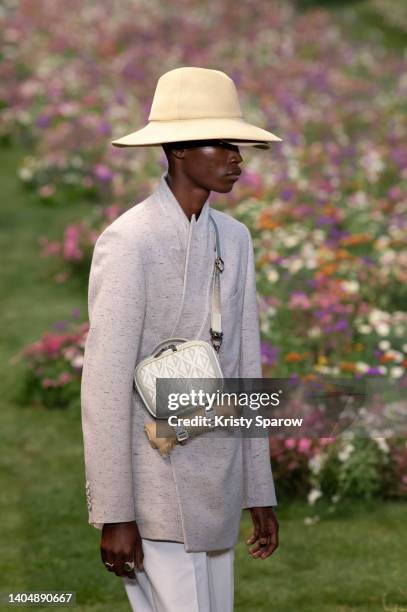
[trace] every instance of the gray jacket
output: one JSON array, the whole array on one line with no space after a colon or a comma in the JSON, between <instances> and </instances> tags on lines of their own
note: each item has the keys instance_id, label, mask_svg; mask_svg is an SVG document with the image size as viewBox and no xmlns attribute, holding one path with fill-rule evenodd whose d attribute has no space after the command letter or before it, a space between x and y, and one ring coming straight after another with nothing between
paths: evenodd
<instances>
[{"instance_id":1,"label":"gray jacket","mask_svg":"<svg viewBox=\"0 0 407 612\"><path fill-rule=\"evenodd\" d=\"M267 438L218 437L211 432L192 438L184 445L177 445L166 459L150 446L143 428L151 419L133 385L133 372L136 363L151 353L156 344L172 335L210 341L210 295L215 235L209 216L209 198L205 203L197 220L194 214L190 222L166 182L164 171L152 195L125 212L102 232L95 245L89 279L88 303L90 327L86 342L81 391L82 419L89 523L100 529L103 524L136 520L142 537L183 542L187 551L208 551L234 546L238 538L241 510L247 507L277 505L269 457ZM225 268L221 276L221 307L224 336L219 358L224 377L261 377L260 339L252 240L247 227L229 215L211 208L220 233L221 247Z\"/></svg>"}]
</instances>

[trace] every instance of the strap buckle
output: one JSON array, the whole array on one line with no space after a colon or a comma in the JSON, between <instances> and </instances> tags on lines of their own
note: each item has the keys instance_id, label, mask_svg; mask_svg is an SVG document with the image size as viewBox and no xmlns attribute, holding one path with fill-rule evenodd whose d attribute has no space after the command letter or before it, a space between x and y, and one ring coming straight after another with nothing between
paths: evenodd
<instances>
[{"instance_id":1,"label":"strap buckle","mask_svg":"<svg viewBox=\"0 0 407 612\"><path fill-rule=\"evenodd\" d=\"M224 268L224 263L221 257L218 255L215 260L215 265L219 272L223 272Z\"/></svg>"},{"instance_id":2,"label":"strap buckle","mask_svg":"<svg viewBox=\"0 0 407 612\"><path fill-rule=\"evenodd\" d=\"M175 426L176 437L178 442L181 443L185 442L189 438L189 434L185 427L179 426Z\"/></svg>"},{"instance_id":3,"label":"strap buckle","mask_svg":"<svg viewBox=\"0 0 407 612\"><path fill-rule=\"evenodd\" d=\"M212 328L210 328L211 340L214 348L216 352L219 352L220 347L221 347L223 335L223 332L214 331Z\"/></svg>"}]
</instances>

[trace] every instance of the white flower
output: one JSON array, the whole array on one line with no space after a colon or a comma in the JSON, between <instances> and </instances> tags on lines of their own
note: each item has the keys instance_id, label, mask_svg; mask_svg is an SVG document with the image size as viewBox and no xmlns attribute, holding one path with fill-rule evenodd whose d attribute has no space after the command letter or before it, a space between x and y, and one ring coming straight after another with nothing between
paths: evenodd
<instances>
[{"instance_id":1,"label":"white flower","mask_svg":"<svg viewBox=\"0 0 407 612\"><path fill-rule=\"evenodd\" d=\"M308 465L310 469L313 474L319 474L323 466L324 462L324 457L322 453L318 453L311 457L308 462Z\"/></svg>"},{"instance_id":2,"label":"white flower","mask_svg":"<svg viewBox=\"0 0 407 612\"><path fill-rule=\"evenodd\" d=\"M374 439L377 445L382 452L387 453L389 452L389 447L385 438L381 437L375 437Z\"/></svg>"},{"instance_id":3,"label":"white flower","mask_svg":"<svg viewBox=\"0 0 407 612\"><path fill-rule=\"evenodd\" d=\"M309 505L314 505L318 498L319 499L322 495L322 491L318 489L314 488L309 492L307 497Z\"/></svg>"},{"instance_id":4,"label":"white flower","mask_svg":"<svg viewBox=\"0 0 407 612\"><path fill-rule=\"evenodd\" d=\"M279 279L279 274L277 270L273 268L269 270L267 274L267 278L270 282L274 283L275 282Z\"/></svg>"},{"instance_id":5,"label":"white flower","mask_svg":"<svg viewBox=\"0 0 407 612\"><path fill-rule=\"evenodd\" d=\"M289 264L289 271L293 274L297 273L297 272L303 268L303 261L299 258L294 258Z\"/></svg>"},{"instance_id":6,"label":"white flower","mask_svg":"<svg viewBox=\"0 0 407 612\"><path fill-rule=\"evenodd\" d=\"M401 346L403 352L406 353L407 353L407 343L405 344L403 344L402 347Z\"/></svg>"},{"instance_id":7,"label":"white flower","mask_svg":"<svg viewBox=\"0 0 407 612\"><path fill-rule=\"evenodd\" d=\"M370 325L364 324L365 325L361 325L358 327L358 331L363 334L368 334L372 331L372 327Z\"/></svg>"},{"instance_id":8,"label":"white flower","mask_svg":"<svg viewBox=\"0 0 407 612\"><path fill-rule=\"evenodd\" d=\"M369 203L368 200L367 195L364 191L358 190L350 197L351 202L361 208L365 208Z\"/></svg>"},{"instance_id":9,"label":"white flower","mask_svg":"<svg viewBox=\"0 0 407 612\"><path fill-rule=\"evenodd\" d=\"M404 369L404 368L400 366L395 366L391 368L390 369L390 376L393 378L400 378L402 375L403 377Z\"/></svg>"},{"instance_id":10,"label":"white flower","mask_svg":"<svg viewBox=\"0 0 407 612\"><path fill-rule=\"evenodd\" d=\"M390 330L390 326L385 322L380 322L376 327L376 332L381 336L386 336L389 334Z\"/></svg>"},{"instance_id":11,"label":"white flower","mask_svg":"<svg viewBox=\"0 0 407 612\"><path fill-rule=\"evenodd\" d=\"M366 363L361 361L356 363L356 368L358 372L365 373L369 370L369 365Z\"/></svg>"},{"instance_id":12,"label":"white flower","mask_svg":"<svg viewBox=\"0 0 407 612\"><path fill-rule=\"evenodd\" d=\"M307 333L308 337L313 338L317 338L321 336L321 330L318 326L314 326L310 328Z\"/></svg>"},{"instance_id":13,"label":"white flower","mask_svg":"<svg viewBox=\"0 0 407 612\"><path fill-rule=\"evenodd\" d=\"M383 351L388 351L386 350L390 349L391 344L390 343L388 340L382 340L378 343L379 348Z\"/></svg>"},{"instance_id":14,"label":"white flower","mask_svg":"<svg viewBox=\"0 0 407 612\"><path fill-rule=\"evenodd\" d=\"M288 235L283 238L283 244L285 247L290 248L297 246L298 242L299 242L299 238L294 235Z\"/></svg>"},{"instance_id":15,"label":"white flower","mask_svg":"<svg viewBox=\"0 0 407 612\"><path fill-rule=\"evenodd\" d=\"M357 290L358 292L360 286L358 282L356 281L343 281L341 284L343 290L349 293L357 293Z\"/></svg>"},{"instance_id":16,"label":"white flower","mask_svg":"<svg viewBox=\"0 0 407 612\"><path fill-rule=\"evenodd\" d=\"M381 374L385 375L386 373L387 375L387 367L383 365L379 365L377 368Z\"/></svg>"},{"instance_id":17,"label":"white flower","mask_svg":"<svg viewBox=\"0 0 407 612\"><path fill-rule=\"evenodd\" d=\"M389 318L389 314L385 312L378 309L372 309L370 313L369 314L369 322L373 325L377 324L383 321L384 320L388 320Z\"/></svg>"},{"instance_id":18,"label":"white flower","mask_svg":"<svg viewBox=\"0 0 407 612\"><path fill-rule=\"evenodd\" d=\"M325 233L321 230L317 229L312 232L312 238L315 243L322 243L325 239Z\"/></svg>"},{"instance_id":19,"label":"white flower","mask_svg":"<svg viewBox=\"0 0 407 612\"><path fill-rule=\"evenodd\" d=\"M320 519L319 515L315 515L314 517L305 517L304 520L304 524L310 526L316 524Z\"/></svg>"},{"instance_id":20,"label":"white flower","mask_svg":"<svg viewBox=\"0 0 407 612\"><path fill-rule=\"evenodd\" d=\"M83 355L77 355L76 357L71 360L72 367L81 368L83 367L84 359Z\"/></svg>"},{"instance_id":21,"label":"white flower","mask_svg":"<svg viewBox=\"0 0 407 612\"><path fill-rule=\"evenodd\" d=\"M21 180L26 181L27 181L31 180L33 176L33 171L28 168L24 167L20 169L18 173Z\"/></svg>"},{"instance_id":22,"label":"white flower","mask_svg":"<svg viewBox=\"0 0 407 612\"><path fill-rule=\"evenodd\" d=\"M355 447L350 443L349 443L338 453L338 457L341 462L346 462L349 458L354 450Z\"/></svg>"}]
</instances>

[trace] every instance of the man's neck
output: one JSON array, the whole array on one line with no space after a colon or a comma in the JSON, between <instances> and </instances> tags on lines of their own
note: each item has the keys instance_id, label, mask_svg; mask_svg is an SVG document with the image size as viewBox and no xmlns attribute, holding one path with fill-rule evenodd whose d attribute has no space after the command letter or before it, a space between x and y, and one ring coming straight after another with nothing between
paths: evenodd
<instances>
[{"instance_id":1,"label":"man's neck","mask_svg":"<svg viewBox=\"0 0 407 612\"><path fill-rule=\"evenodd\" d=\"M191 220L193 213L198 218L201 211L208 197L210 192L192 183L189 178L182 175L173 176L168 173L165 179L168 185L189 221Z\"/></svg>"}]
</instances>

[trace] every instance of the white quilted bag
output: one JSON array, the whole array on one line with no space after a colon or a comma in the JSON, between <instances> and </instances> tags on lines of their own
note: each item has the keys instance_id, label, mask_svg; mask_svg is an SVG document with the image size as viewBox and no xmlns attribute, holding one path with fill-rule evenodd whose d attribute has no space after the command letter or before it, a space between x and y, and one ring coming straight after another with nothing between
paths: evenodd
<instances>
[{"instance_id":1,"label":"white quilted bag","mask_svg":"<svg viewBox=\"0 0 407 612\"><path fill-rule=\"evenodd\" d=\"M136 365L134 373L134 384L148 411L155 419L166 419L171 415L184 415L197 409L197 405L183 406L177 409L176 413L170 410L168 404L160 401L158 408L156 383L157 379L218 379L213 381L207 380L199 388L205 392L212 393L219 390L219 379L223 382L223 376L217 354L221 346L223 334L221 326L220 295L220 274L224 268L224 264L221 258L218 230L211 214L210 219L214 225L216 238L215 249L215 260L212 283L211 336L211 343L201 340L190 340L183 338L168 338L160 343L153 349L152 354L142 360ZM196 383L192 380L179 381L170 383L170 393L189 393L193 389L197 390ZM165 397L165 387L163 391Z\"/></svg>"}]
</instances>

